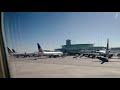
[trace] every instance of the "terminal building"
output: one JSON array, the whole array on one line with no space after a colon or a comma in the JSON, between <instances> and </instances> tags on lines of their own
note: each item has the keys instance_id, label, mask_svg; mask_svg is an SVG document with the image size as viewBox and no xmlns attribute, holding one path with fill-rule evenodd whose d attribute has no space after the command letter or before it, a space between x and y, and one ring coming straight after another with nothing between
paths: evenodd
<instances>
[{"instance_id":1,"label":"terminal building","mask_svg":"<svg viewBox=\"0 0 120 90\"><path fill-rule=\"evenodd\" d=\"M116 52L120 52L120 47L115 47L110 49L112 53L113 51L113 53Z\"/></svg>"},{"instance_id":2,"label":"terminal building","mask_svg":"<svg viewBox=\"0 0 120 90\"><path fill-rule=\"evenodd\" d=\"M57 51L62 51L64 53L71 54L69 55L79 54L87 52L88 54L88 52L91 53L97 50L100 50L106 48L104 47L94 47L94 44L71 44L71 40L69 39L66 40L66 45L62 45L62 48L58 49L54 49Z\"/></svg>"}]
</instances>

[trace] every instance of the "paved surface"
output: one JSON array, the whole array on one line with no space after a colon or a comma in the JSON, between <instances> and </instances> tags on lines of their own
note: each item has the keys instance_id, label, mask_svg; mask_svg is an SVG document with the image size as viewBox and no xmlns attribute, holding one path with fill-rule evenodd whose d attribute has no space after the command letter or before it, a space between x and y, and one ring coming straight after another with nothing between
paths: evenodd
<instances>
[{"instance_id":1,"label":"paved surface","mask_svg":"<svg viewBox=\"0 0 120 90\"><path fill-rule=\"evenodd\" d=\"M11 76L14 78L120 78L120 59L115 58L113 59L109 59L109 62L104 62L106 63L101 64L101 61L97 59L84 58L73 58L70 56L63 58L38 58L36 61L35 58L14 58L10 57L9 60L9 65L11 72Z\"/></svg>"}]
</instances>

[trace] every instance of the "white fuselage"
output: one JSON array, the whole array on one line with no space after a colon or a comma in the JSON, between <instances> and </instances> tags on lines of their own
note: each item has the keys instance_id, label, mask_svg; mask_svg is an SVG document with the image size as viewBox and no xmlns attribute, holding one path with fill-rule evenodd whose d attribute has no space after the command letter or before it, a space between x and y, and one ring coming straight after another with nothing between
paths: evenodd
<instances>
[{"instance_id":1,"label":"white fuselage","mask_svg":"<svg viewBox=\"0 0 120 90\"><path fill-rule=\"evenodd\" d=\"M112 53L109 49L108 51L106 50L102 50L98 51L95 51L101 55L114 54L116 53Z\"/></svg>"},{"instance_id":2,"label":"white fuselage","mask_svg":"<svg viewBox=\"0 0 120 90\"><path fill-rule=\"evenodd\" d=\"M101 51L96 51L97 53L106 54L106 50L99 50Z\"/></svg>"},{"instance_id":3,"label":"white fuselage","mask_svg":"<svg viewBox=\"0 0 120 90\"><path fill-rule=\"evenodd\" d=\"M50 52L42 51L44 52L31 53L25 53L27 54L23 53L11 53L12 56L18 56L16 57L24 56L28 56L39 55L52 56L62 56L64 54L61 52Z\"/></svg>"},{"instance_id":4,"label":"white fuselage","mask_svg":"<svg viewBox=\"0 0 120 90\"><path fill-rule=\"evenodd\" d=\"M27 54L23 53L11 53L12 56L32 56L36 54L34 53L25 53Z\"/></svg>"},{"instance_id":5,"label":"white fuselage","mask_svg":"<svg viewBox=\"0 0 120 90\"><path fill-rule=\"evenodd\" d=\"M50 52L42 51L44 52L39 52L40 56L41 55L51 56L49 55L53 56L60 56L64 54L61 52Z\"/></svg>"}]
</instances>

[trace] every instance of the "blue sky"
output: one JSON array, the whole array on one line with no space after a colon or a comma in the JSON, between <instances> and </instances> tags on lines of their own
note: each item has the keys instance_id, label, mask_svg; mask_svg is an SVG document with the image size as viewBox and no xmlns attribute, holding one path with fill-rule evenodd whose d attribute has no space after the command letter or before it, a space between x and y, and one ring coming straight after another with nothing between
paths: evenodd
<instances>
[{"instance_id":1,"label":"blue sky","mask_svg":"<svg viewBox=\"0 0 120 90\"><path fill-rule=\"evenodd\" d=\"M62 44L63 45L65 44L65 40L67 39L71 39L71 42L74 44L87 43L94 43L96 47L97 46L106 46L106 42L108 37L110 41L110 47L120 47L120 17L118 12L5 12L4 14L5 16L4 21L6 41L9 48L13 48L18 52L32 52L37 51L37 44L35 43L40 43L41 47L44 49L55 50L53 49L60 48Z\"/></svg>"}]
</instances>

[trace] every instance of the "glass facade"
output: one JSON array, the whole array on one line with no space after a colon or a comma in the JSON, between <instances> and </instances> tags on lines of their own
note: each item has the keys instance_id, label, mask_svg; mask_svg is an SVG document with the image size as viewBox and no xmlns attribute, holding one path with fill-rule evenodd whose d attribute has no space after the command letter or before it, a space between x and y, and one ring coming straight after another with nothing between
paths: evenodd
<instances>
[{"instance_id":1,"label":"glass facade","mask_svg":"<svg viewBox=\"0 0 120 90\"><path fill-rule=\"evenodd\" d=\"M63 44L62 49L67 50L73 50L82 49L86 49L94 46L92 45L94 44L73 44L71 45L64 45Z\"/></svg>"},{"instance_id":2,"label":"glass facade","mask_svg":"<svg viewBox=\"0 0 120 90\"><path fill-rule=\"evenodd\" d=\"M86 52L89 53L93 52L97 50L102 50L106 48L104 47L94 47L94 44L71 44L71 40L67 39L69 40L66 40L66 45L63 45L61 49L60 48L58 49L54 49L57 51L61 51L65 53L70 53L74 54L78 53L82 53Z\"/></svg>"}]
</instances>

